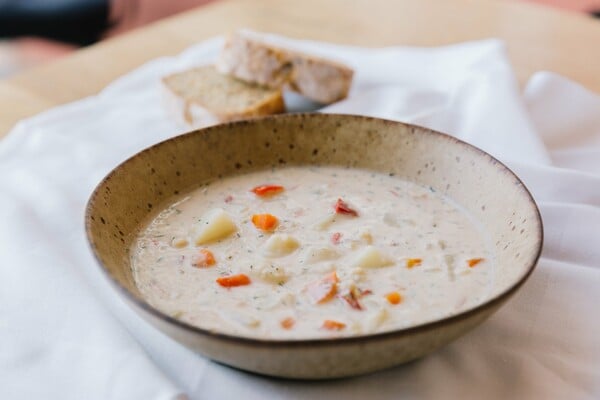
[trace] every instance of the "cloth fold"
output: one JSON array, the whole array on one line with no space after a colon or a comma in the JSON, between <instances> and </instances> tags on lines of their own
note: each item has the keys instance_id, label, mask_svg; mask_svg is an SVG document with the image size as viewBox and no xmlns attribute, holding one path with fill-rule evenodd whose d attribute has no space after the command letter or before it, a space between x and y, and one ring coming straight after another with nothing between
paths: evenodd
<instances>
[{"instance_id":1,"label":"cloth fold","mask_svg":"<svg viewBox=\"0 0 600 400\"><path fill-rule=\"evenodd\" d=\"M98 95L48 111L19 123L0 146L0 398L113 399L238 398L251 399L282 398L307 399L464 398L468 399L543 398L594 399L600 397L600 322L596 308L600 297L600 97L565 78L545 71L535 74L521 94L508 61L503 43L494 39L436 48L394 48L368 49L271 37L291 47L340 59L356 69L355 83L348 99L325 108L321 112L363 114L414 123L454 135L485 150L502 160L522 178L540 205L545 227L545 246L538 268L517 295L485 324L437 352L416 362L367 376L328 382L296 382L268 379L215 364L191 352L146 324L115 295L88 250L83 229L83 210L94 187L115 165L143 148L182 132L161 106L159 78L172 72L214 60L224 40L217 37L192 47L177 56L157 59L116 80Z\"/></svg>"}]
</instances>

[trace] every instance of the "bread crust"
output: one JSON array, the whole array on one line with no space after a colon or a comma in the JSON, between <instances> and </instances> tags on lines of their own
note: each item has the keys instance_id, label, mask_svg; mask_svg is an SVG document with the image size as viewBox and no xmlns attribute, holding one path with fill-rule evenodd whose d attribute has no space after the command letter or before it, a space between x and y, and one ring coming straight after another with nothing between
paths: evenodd
<instances>
[{"instance_id":1,"label":"bread crust","mask_svg":"<svg viewBox=\"0 0 600 400\"><path fill-rule=\"evenodd\" d=\"M281 90L277 89L271 90L271 93L264 94L265 89L241 82L232 77L224 77L219 74L219 81L212 90L209 83L205 83L205 91L215 90L215 95L223 91L223 85L235 85L236 89L245 91L249 93L260 91L262 94L255 100L246 106L241 108L234 106L217 108L209 106L208 102L202 100L204 96L199 96L176 82L179 79L195 79L209 81L215 72L213 66L204 66L173 74L162 78L162 89L164 102L171 115L182 125L193 128L205 127L222 122L226 122L260 116L270 115L285 112L285 105Z\"/></svg>"},{"instance_id":2,"label":"bread crust","mask_svg":"<svg viewBox=\"0 0 600 400\"><path fill-rule=\"evenodd\" d=\"M216 64L217 70L222 73L231 75L242 80L272 88L288 88L320 103L329 104L347 97L353 77L353 70L343 64L295 51L286 49L266 43L248 32L239 31L230 36L224 47Z\"/></svg>"}]
</instances>

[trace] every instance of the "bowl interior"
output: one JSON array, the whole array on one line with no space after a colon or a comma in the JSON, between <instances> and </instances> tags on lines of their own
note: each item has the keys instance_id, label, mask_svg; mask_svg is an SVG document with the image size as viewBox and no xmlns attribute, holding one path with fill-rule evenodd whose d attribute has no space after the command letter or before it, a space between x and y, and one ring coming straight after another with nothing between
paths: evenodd
<instances>
[{"instance_id":1,"label":"bowl interior","mask_svg":"<svg viewBox=\"0 0 600 400\"><path fill-rule=\"evenodd\" d=\"M117 284L140 302L145 303L134 283L129 258L129 248L144 220L164 207L172 197L190 190L205 181L218 177L285 165L333 165L368 169L391 174L424 185L449 196L473 214L490 234L496 258L496 277L490 300L508 291L523 280L533 268L538 258L542 240L542 227L538 210L528 191L517 177L503 165L487 154L454 138L419 127L396 122L357 116L322 114L291 114L274 117L230 123L192 132L160 143L139 153L116 168L101 182L89 201L86 216L86 229L91 246L101 265Z\"/></svg>"}]
</instances>

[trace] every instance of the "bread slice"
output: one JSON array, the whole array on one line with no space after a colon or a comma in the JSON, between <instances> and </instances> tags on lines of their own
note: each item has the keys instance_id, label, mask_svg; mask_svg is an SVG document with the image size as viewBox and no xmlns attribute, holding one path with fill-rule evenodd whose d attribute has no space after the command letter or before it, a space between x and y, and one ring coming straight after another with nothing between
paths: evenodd
<instances>
[{"instance_id":1,"label":"bread slice","mask_svg":"<svg viewBox=\"0 0 600 400\"><path fill-rule=\"evenodd\" d=\"M194 128L212 125L217 123L285 112L285 107L281 89L271 89L252 84L221 74L212 66L202 66L164 77L163 82L168 107L181 123Z\"/></svg>"},{"instance_id":2,"label":"bread slice","mask_svg":"<svg viewBox=\"0 0 600 400\"><path fill-rule=\"evenodd\" d=\"M353 70L343 64L287 49L266 42L260 35L255 32L245 30L236 32L229 38L224 47L216 64L218 71L222 73L231 75L243 80L272 88L288 87L313 100L321 103L328 104L346 98L351 85L353 74Z\"/></svg>"}]
</instances>

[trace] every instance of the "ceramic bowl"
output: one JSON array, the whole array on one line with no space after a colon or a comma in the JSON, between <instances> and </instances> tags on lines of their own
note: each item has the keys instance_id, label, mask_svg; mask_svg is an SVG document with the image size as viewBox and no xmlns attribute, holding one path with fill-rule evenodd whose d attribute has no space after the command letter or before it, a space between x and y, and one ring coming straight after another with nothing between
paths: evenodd
<instances>
[{"instance_id":1,"label":"ceramic bowl","mask_svg":"<svg viewBox=\"0 0 600 400\"><path fill-rule=\"evenodd\" d=\"M220 125L191 132L165 141L140 152L117 167L100 183L89 200L85 218L88 240L100 266L114 285L116 295L120 296L149 323L189 348L216 361L241 369L267 375L301 379L325 379L362 374L394 366L423 356L446 344L480 324L512 296L534 270L542 245L542 223L537 206L522 182L504 165L486 153L453 137L408 124L358 116L322 114L289 114ZM129 249L143 221L171 198L213 178L279 166L312 164L363 168L394 174L401 178L432 187L452 198L472 213L491 235L497 270L494 288L489 298L477 306L452 316L421 325L388 332L346 338L299 340L259 340L206 331L171 318L146 303L136 288L130 267Z\"/></svg>"}]
</instances>

